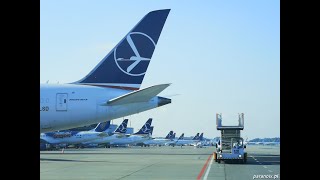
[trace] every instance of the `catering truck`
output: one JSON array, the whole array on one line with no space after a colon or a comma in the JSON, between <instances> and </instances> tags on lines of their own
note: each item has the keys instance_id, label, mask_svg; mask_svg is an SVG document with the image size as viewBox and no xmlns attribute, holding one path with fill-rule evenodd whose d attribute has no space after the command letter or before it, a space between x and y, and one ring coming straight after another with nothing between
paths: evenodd
<instances>
[{"instance_id":1,"label":"catering truck","mask_svg":"<svg viewBox=\"0 0 320 180\"><path fill-rule=\"evenodd\" d=\"M239 114L239 120L238 125L234 126L223 126L222 123L222 115L217 113L216 116L216 123L217 131L218 129L221 133L219 141L216 144L216 150L214 153L214 160L219 163L222 161L237 161L241 163L246 163L247 161L247 152L245 152L246 144L245 146L244 141L241 136L241 132L244 128L244 115L243 113Z\"/></svg>"}]
</instances>

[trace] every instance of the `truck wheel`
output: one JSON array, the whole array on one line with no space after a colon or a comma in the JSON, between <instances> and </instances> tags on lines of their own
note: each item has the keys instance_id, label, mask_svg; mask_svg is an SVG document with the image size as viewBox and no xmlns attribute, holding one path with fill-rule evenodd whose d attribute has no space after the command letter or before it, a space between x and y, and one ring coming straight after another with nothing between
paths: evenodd
<instances>
[{"instance_id":1,"label":"truck wheel","mask_svg":"<svg viewBox=\"0 0 320 180\"><path fill-rule=\"evenodd\" d=\"M213 154L215 162L217 162L217 153L215 151L214 154Z\"/></svg>"},{"instance_id":2,"label":"truck wheel","mask_svg":"<svg viewBox=\"0 0 320 180\"><path fill-rule=\"evenodd\" d=\"M217 160L217 161L220 165L221 160Z\"/></svg>"},{"instance_id":3,"label":"truck wheel","mask_svg":"<svg viewBox=\"0 0 320 180\"><path fill-rule=\"evenodd\" d=\"M244 157L243 162L244 164L247 163L247 153L244 153Z\"/></svg>"}]
</instances>

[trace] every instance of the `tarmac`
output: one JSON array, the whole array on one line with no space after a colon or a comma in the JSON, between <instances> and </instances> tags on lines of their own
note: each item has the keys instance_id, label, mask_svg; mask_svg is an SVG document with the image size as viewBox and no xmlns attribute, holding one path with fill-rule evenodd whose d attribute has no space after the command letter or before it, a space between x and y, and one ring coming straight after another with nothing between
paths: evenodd
<instances>
[{"instance_id":1,"label":"tarmac","mask_svg":"<svg viewBox=\"0 0 320 180\"><path fill-rule=\"evenodd\" d=\"M84 180L120 180L153 179L157 180L170 179L203 179L226 180L259 179L280 179L280 146L276 146L248 145L246 150L248 153L248 159L246 164L227 162L218 163L214 161L212 155L215 150L213 146L209 147L197 148L191 146L175 147L161 146L163 147L139 147L117 148L98 148L76 149L68 149L56 151L40 151L40 179L61 180L71 179Z\"/></svg>"}]
</instances>

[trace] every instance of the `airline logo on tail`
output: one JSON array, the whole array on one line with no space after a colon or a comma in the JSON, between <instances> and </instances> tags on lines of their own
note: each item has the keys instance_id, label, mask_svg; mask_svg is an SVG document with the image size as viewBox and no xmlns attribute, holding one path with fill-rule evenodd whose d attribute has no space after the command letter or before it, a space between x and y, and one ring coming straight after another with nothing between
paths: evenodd
<instances>
[{"instance_id":1,"label":"airline logo on tail","mask_svg":"<svg viewBox=\"0 0 320 180\"><path fill-rule=\"evenodd\" d=\"M137 133L134 134L149 134L151 130L152 118L149 118L147 121Z\"/></svg>"},{"instance_id":2,"label":"airline logo on tail","mask_svg":"<svg viewBox=\"0 0 320 180\"><path fill-rule=\"evenodd\" d=\"M197 133L196 136L194 136L192 140L198 140L199 138L199 133Z\"/></svg>"},{"instance_id":3,"label":"airline logo on tail","mask_svg":"<svg viewBox=\"0 0 320 180\"><path fill-rule=\"evenodd\" d=\"M166 137L164 138L167 139L171 139L173 136L173 131L170 131Z\"/></svg>"},{"instance_id":4,"label":"airline logo on tail","mask_svg":"<svg viewBox=\"0 0 320 180\"><path fill-rule=\"evenodd\" d=\"M150 62L164 25L170 10L168 9L153 11L144 16L140 22L111 50L89 74L82 79L74 83L86 84L107 87L121 88L131 90L135 90L139 89Z\"/></svg>"},{"instance_id":5,"label":"airline logo on tail","mask_svg":"<svg viewBox=\"0 0 320 180\"><path fill-rule=\"evenodd\" d=\"M154 51L156 44L151 37L144 33L140 32L130 32L126 37L126 41L125 41L117 47L115 48L114 53L114 58L117 65L120 70L126 74L132 76L140 76L145 74L148 66L151 59L152 53ZM144 51L141 49L146 49L149 51ZM132 51L132 54L128 53L128 52ZM125 57L117 57L119 56L127 56Z\"/></svg>"},{"instance_id":6,"label":"airline logo on tail","mask_svg":"<svg viewBox=\"0 0 320 180\"><path fill-rule=\"evenodd\" d=\"M184 133L182 133L180 137L177 139L180 140L184 139Z\"/></svg>"},{"instance_id":7,"label":"airline logo on tail","mask_svg":"<svg viewBox=\"0 0 320 180\"><path fill-rule=\"evenodd\" d=\"M152 118L149 118L142 128L141 127L142 132L146 134L150 133L151 130Z\"/></svg>"},{"instance_id":8,"label":"airline logo on tail","mask_svg":"<svg viewBox=\"0 0 320 180\"><path fill-rule=\"evenodd\" d=\"M106 121L108 122L99 123L95 129L93 129L97 132L102 132L106 130L110 127L110 121Z\"/></svg>"},{"instance_id":9,"label":"airline logo on tail","mask_svg":"<svg viewBox=\"0 0 320 180\"><path fill-rule=\"evenodd\" d=\"M124 124L121 124L118 129L118 131L123 132L124 132L126 128L125 129Z\"/></svg>"},{"instance_id":10,"label":"airline logo on tail","mask_svg":"<svg viewBox=\"0 0 320 180\"><path fill-rule=\"evenodd\" d=\"M142 131L144 133L149 133L151 129L151 125L148 123L146 123L143 128Z\"/></svg>"},{"instance_id":11,"label":"airline logo on tail","mask_svg":"<svg viewBox=\"0 0 320 180\"><path fill-rule=\"evenodd\" d=\"M128 119L125 119L119 126L116 131L117 132L121 133L125 133L127 128Z\"/></svg>"}]
</instances>

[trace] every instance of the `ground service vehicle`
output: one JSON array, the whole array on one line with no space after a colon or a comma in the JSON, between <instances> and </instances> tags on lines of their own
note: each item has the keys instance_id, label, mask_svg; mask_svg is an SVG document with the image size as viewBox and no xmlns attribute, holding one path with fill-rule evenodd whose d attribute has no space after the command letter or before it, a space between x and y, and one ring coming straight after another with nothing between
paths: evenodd
<instances>
[{"instance_id":1,"label":"ground service vehicle","mask_svg":"<svg viewBox=\"0 0 320 180\"><path fill-rule=\"evenodd\" d=\"M244 129L244 114L242 113L240 114L239 115L239 122L238 126L222 126L222 115L220 114L216 114L216 122L217 130L220 130L221 132L220 138L216 145L216 150L214 153L214 160L219 163L222 161L237 161L242 163L246 163L247 161L247 152L245 152L246 145L244 145L244 141L242 137L240 132Z\"/></svg>"}]
</instances>

